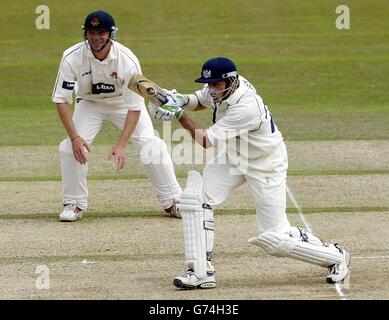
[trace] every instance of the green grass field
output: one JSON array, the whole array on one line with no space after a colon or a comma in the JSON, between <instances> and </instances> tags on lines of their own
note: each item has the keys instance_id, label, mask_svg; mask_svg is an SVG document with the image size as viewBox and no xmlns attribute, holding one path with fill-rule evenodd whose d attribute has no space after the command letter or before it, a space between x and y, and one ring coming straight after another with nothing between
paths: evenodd
<instances>
[{"instance_id":1,"label":"green grass field","mask_svg":"<svg viewBox=\"0 0 389 320\"><path fill-rule=\"evenodd\" d=\"M143 167L130 147L125 170L117 175L105 158L120 133L112 124L106 124L93 145L89 167L90 206L83 220L74 224L59 223L57 218L61 206L58 144L66 135L50 97L63 50L82 40L81 25L89 12L102 8L113 15L119 28L118 41L130 48L139 57L144 75L165 87L188 93L201 88L193 80L198 77L204 61L214 56L226 56L235 61L239 72L253 83L269 107L287 143L289 160L288 186L313 227L321 236L344 243L354 255L352 287L346 294L352 299L388 299L389 288L381 285L389 282L385 264L389 255L387 248L389 150L389 7L387 1L285 0L202 0L86 1L68 2L49 0L44 2L50 9L50 30L35 29L36 8L42 1L0 1L3 31L0 41L0 199L2 203L0 211L0 284L0 299L265 299L340 299L337 290L325 284L322 271L295 261L284 264L248 246L246 240L255 230L255 210L249 194L243 187L233 194L217 211L216 262L220 274L221 286L213 292L183 294L172 289L171 277L182 268L183 242L180 221L164 217ZM51 290L36 290L34 269L39 264L47 264L52 271L53 283ZM349 5L351 18L351 30L337 30L335 9L340 4ZM176 174L183 187L189 169L202 170L203 164L175 164ZM194 119L207 127L211 124L212 114L208 111L192 113ZM288 197L287 214L294 224L301 224L297 208ZM155 128L161 133L163 124L154 121ZM84 259L94 260L95 265L81 264ZM145 270L145 274L129 273L129 270ZM165 232L169 237L160 237Z\"/></svg>"},{"instance_id":2,"label":"green grass field","mask_svg":"<svg viewBox=\"0 0 389 320\"><path fill-rule=\"evenodd\" d=\"M389 76L388 7L386 1L347 1L351 14L351 30L337 30L335 26L337 1L258 1L254 0L234 1L169 1L78 1L75 9L71 2L46 1L51 11L50 30L36 30L35 25L35 7L41 2L35 1L1 2L1 8L6 14L3 21L5 28L0 43L2 56L0 64L0 146L57 144L65 135L50 99L62 51L82 39L81 25L86 14L97 8L104 8L113 14L119 29L118 40L133 50L141 62L144 74L166 87L189 93L200 87L192 81L198 76L202 63L208 58L220 55L229 57L236 61L239 71L254 84L269 106L287 140L364 140L385 139L389 138L389 89L387 80ZM96 143L113 143L118 133L114 127L106 126L103 134L98 137ZM206 124L210 123L210 113L202 112L195 117Z\"/></svg>"}]
</instances>

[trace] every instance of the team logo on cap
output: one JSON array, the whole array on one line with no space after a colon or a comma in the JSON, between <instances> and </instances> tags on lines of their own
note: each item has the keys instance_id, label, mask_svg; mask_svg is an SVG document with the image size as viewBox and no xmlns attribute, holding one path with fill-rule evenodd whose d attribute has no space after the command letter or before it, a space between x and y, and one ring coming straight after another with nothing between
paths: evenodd
<instances>
[{"instance_id":1,"label":"team logo on cap","mask_svg":"<svg viewBox=\"0 0 389 320\"><path fill-rule=\"evenodd\" d=\"M91 22L91 26L92 25L95 27L99 25L100 23L99 18L98 17L94 17Z\"/></svg>"},{"instance_id":2,"label":"team logo on cap","mask_svg":"<svg viewBox=\"0 0 389 320\"><path fill-rule=\"evenodd\" d=\"M204 78L208 78L211 77L211 70L203 70L203 76Z\"/></svg>"}]
</instances>

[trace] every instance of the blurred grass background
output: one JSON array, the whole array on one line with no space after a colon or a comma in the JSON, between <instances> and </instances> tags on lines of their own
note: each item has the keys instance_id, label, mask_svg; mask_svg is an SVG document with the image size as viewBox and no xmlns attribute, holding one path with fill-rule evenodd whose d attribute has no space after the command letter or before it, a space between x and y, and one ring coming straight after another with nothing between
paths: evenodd
<instances>
[{"instance_id":1,"label":"blurred grass background","mask_svg":"<svg viewBox=\"0 0 389 320\"><path fill-rule=\"evenodd\" d=\"M286 140L364 140L389 139L389 19L389 6L386 0L320 1L221 0L207 1L172 0L158 1L82 1L72 2L44 1L50 9L50 30L35 29L36 8L42 2L21 0L12 2L0 0L2 35L0 39L0 146L23 145L55 145L66 136L51 98L52 91L62 53L65 49L82 40L81 26L87 14L97 9L106 10L113 15L119 28L118 41L130 48L139 58L145 75L166 88L176 88L181 92L193 92L201 87L192 81L198 76L204 61L214 56L225 56L235 61L239 72L253 83L270 108ZM341 4L350 6L351 30L336 30L336 7ZM114 126L107 124L96 140L96 144L113 144L120 133ZM198 121L210 126L212 116L208 110L191 114ZM161 130L161 123L154 122L156 129Z\"/></svg>"}]
</instances>

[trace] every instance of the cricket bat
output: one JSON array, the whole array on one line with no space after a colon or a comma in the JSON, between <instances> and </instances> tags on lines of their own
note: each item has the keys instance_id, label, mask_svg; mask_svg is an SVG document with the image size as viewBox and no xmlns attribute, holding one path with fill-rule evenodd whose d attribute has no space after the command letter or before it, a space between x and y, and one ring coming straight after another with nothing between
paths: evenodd
<instances>
[{"instance_id":1,"label":"cricket bat","mask_svg":"<svg viewBox=\"0 0 389 320\"><path fill-rule=\"evenodd\" d=\"M133 91L156 104L156 105L160 106L168 102L168 100L163 89L153 82L142 75L136 74L129 80L128 88Z\"/></svg>"}]
</instances>

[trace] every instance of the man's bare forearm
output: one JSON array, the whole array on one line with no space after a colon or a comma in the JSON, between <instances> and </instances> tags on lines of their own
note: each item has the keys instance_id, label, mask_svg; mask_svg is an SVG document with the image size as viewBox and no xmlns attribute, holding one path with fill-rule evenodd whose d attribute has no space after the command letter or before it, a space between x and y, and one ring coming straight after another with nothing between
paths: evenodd
<instances>
[{"instance_id":1,"label":"man's bare forearm","mask_svg":"<svg viewBox=\"0 0 389 320\"><path fill-rule=\"evenodd\" d=\"M72 139L78 136L78 133L73 123L72 118L72 113L68 104L66 103L57 103L57 109L59 116L70 139Z\"/></svg>"},{"instance_id":2,"label":"man's bare forearm","mask_svg":"<svg viewBox=\"0 0 389 320\"><path fill-rule=\"evenodd\" d=\"M124 147L127 145L128 141L134 130L137 124L140 117L140 111L128 111L128 112L124 126L122 131L117 142L117 145Z\"/></svg>"},{"instance_id":3,"label":"man's bare forearm","mask_svg":"<svg viewBox=\"0 0 389 320\"><path fill-rule=\"evenodd\" d=\"M212 146L208 140L206 136L206 130L192 120L184 113L180 118L179 121L182 126L183 127L187 130L188 130L194 140L199 143L199 144L205 148L208 148Z\"/></svg>"}]
</instances>

